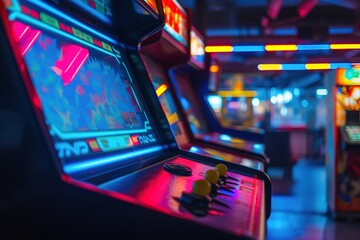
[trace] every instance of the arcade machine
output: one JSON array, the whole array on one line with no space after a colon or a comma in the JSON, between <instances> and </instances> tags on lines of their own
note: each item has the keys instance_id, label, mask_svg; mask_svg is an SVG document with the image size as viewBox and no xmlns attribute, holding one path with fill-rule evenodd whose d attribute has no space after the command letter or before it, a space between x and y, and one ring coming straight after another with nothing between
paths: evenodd
<instances>
[{"instance_id":1,"label":"arcade machine","mask_svg":"<svg viewBox=\"0 0 360 240\"><path fill-rule=\"evenodd\" d=\"M242 139L239 135L235 136L239 131L232 129L225 130L220 132L212 130L210 121L217 122L216 118L212 113L207 115L205 113L206 109L209 112L211 107L207 104L205 99L204 94L200 94L193 88L202 88L199 86L203 83L201 79L206 69L205 60L205 56L194 56L201 51L193 49L193 53L187 63L177 66L169 70L170 80L178 99L181 104L181 108L187 117L193 135L197 142L211 146L215 148L219 146L228 148L230 150L244 154L250 153L254 157L262 160L265 165L269 164L269 160L265 154L265 147L263 143L263 134L258 132L242 131L241 133ZM191 44L197 46L204 45L204 40L194 27L191 31L193 35Z\"/></svg>"},{"instance_id":2,"label":"arcade machine","mask_svg":"<svg viewBox=\"0 0 360 240\"><path fill-rule=\"evenodd\" d=\"M352 68L354 69L338 69L334 72L329 73L326 80L328 91L328 104L327 108L329 119L326 131L326 154L328 190L328 204L331 216L335 218L338 217L360 217L360 69Z\"/></svg>"},{"instance_id":3,"label":"arcade machine","mask_svg":"<svg viewBox=\"0 0 360 240\"><path fill-rule=\"evenodd\" d=\"M183 150L190 151L195 153L218 158L230 162L246 166L263 171L265 171L266 167L265 159L260 156L244 151L239 151L215 144L198 143L192 133L193 124L189 124L186 116L180 111L181 106L177 99L167 74L169 68L177 64L185 63L189 55L189 48L190 43L188 39L188 21L186 17L186 12L179 3L170 1L164 1L164 8L167 12L166 13L167 24L162 33L162 37L156 42L149 44L145 43L145 46L141 50L157 95L178 143L179 147ZM180 16L185 16L177 23L173 23L171 17L172 12L177 12L181 12ZM201 47L202 51L201 60L197 62L204 65L204 57L203 42L197 42ZM193 28L191 32L193 37L195 29ZM172 55L165 54L170 51ZM173 8L177 6L178 10ZM200 126L199 122L197 125Z\"/></svg>"},{"instance_id":4,"label":"arcade machine","mask_svg":"<svg viewBox=\"0 0 360 240\"><path fill-rule=\"evenodd\" d=\"M247 238L259 239L264 238L265 219L270 215L269 201L271 186L267 175L257 170L229 163L225 166L214 159L185 152L179 150L138 53L138 46L144 38L160 30L164 24L162 16L153 11L144 1L40 1L0 0L0 49L0 73L2 77L0 83L0 156L1 162L0 182L2 191L0 201L1 239L43 239L90 238L135 238L154 236L160 239L185 238L212 238L223 239Z\"/></svg>"}]
</instances>

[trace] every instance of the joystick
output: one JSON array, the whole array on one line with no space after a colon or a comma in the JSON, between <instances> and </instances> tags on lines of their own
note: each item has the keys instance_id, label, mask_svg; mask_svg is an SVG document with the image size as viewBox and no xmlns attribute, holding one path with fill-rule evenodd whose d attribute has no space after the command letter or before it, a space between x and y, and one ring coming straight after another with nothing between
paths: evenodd
<instances>
[{"instance_id":1,"label":"joystick","mask_svg":"<svg viewBox=\"0 0 360 240\"><path fill-rule=\"evenodd\" d=\"M205 179L209 182L211 186L211 190L210 195L212 197L219 195L221 195L230 196L226 194L220 192L220 189L233 193L229 188L222 186L218 185L220 178L218 171L212 169L205 172Z\"/></svg>"},{"instance_id":2,"label":"joystick","mask_svg":"<svg viewBox=\"0 0 360 240\"><path fill-rule=\"evenodd\" d=\"M183 192L180 198L179 199L175 198L175 200L178 200L183 207L184 207L195 215L200 216L206 216L208 213L209 208L210 210L210 203L211 199L208 195L210 194L211 190L211 186L209 182L205 180L198 180L193 183L192 190L192 192L190 193Z\"/></svg>"},{"instance_id":3,"label":"joystick","mask_svg":"<svg viewBox=\"0 0 360 240\"><path fill-rule=\"evenodd\" d=\"M219 173L220 182L219 183L220 185L229 184L233 184L237 185L239 183L235 183L240 181L239 180L230 176L226 175L228 171L227 165L220 163L215 166L215 170ZM232 182L228 180L232 180L237 182Z\"/></svg>"}]
</instances>

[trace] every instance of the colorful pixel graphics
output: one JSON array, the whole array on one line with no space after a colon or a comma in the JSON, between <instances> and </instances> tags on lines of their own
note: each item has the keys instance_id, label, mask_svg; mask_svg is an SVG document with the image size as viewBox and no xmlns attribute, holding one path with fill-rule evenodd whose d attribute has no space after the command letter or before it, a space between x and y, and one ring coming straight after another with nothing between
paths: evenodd
<instances>
[{"instance_id":1,"label":"colorful pixel graphics","mask_svg":"<svg viewBox=\"0 0 360 240\"><path fill-rule=\"evenodd\" d=\"M19 22L14 22L14 27L27 30L20 33L21 37L15 36L18 41L21 50L28 48L25 53L24 59L28 67L29 73L41 101L42 107L48 124L62 132L81 132L115 130L144 129L147 121L138 103L131 86L129 77L123 65L121 65L115 57L83 46L58 37L54 34L47 33L34 29ZM16 35L20 31L14 31Z\"/></svg>"}]
</instances>

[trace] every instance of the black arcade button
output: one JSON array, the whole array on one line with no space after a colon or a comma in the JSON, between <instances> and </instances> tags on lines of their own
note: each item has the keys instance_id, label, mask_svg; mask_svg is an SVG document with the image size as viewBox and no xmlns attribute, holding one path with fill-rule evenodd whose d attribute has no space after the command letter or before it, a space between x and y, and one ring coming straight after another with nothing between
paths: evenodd
<instances>
[{"instance_id":1,"label":"black arcade button","mask_svg":"<svg viewBox=\"0 0 360 240\"><path fill-rule=\"evenodd\" d=\"M191 176L192 174L192 169L189 167L185 165L176 163L165 163L164 165L164 169L167 171L177 175L186 176Z\"/></svg>"}]
</instances>

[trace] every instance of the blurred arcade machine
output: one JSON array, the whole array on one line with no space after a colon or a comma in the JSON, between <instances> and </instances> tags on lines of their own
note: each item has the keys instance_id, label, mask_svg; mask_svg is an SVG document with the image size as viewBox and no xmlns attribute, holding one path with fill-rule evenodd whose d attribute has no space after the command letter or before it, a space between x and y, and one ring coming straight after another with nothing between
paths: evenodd
<instances>
[{"instance_id":1,"label":"blurred arcade machine","mask_svg":"<svg viewBox=\"0 0 360 240\"><path fill-rule=\"evenodd\" d=\"M265 147L263 143L264 138L263 133L251 131L248 127L241 130L223 127L218 121L206 98L209 92L209 87L214 90L218 88L219 84L219 64L214 71L214 65L210 66L209 61L201 62L205 58L194 56L199 50L193 49L193 55L188 62L182 65L175 67L169 70L170 79L175 91L176 95L187 118L193 134L196 140L203 143L221 145L241 151L249 152L262 158L267 165L269 161L265 154ZM193 28L193 43L197 41L204 42L200 34Z\"/></svg>"},{"instance_id":2,"label":"blurred arcade machine","mask_svg":"<svg viewBox=\"0 0 360 240\"><path fill-rule=\"evenodd\" d=\"M326 150L328 206L332 217L360 217L360 69L354 68L351 69L339 69L326 75L325 82L327 84L328 94L327 108L328 112L328 124L326 128Z\"/></svg>"},{"instance_id":3,"label":"blurred arcade machine","mask_svg":"<svg viewBox=\"0 0 360 240\"><path fill-rule=\"evenodd\" d=\"M162 32L159 40L150 43L146 42L141 50L144 61L151 77L151 80L162 107L177 141L178 146L183 150L192 152L198 154L214 157L229 162L246 166L266 172L267 161L263 156L254 153L250 151L240 150L228 147L223 144L202 142L196 140L193 133L200 129L204 128L204 121L200 122L195 116L190 106L184 113L176 95L174 87L169 77L168 70L175 66L189 62L187 66L188 71L194 71L205 68L205 63L204 42L201 36L185 17L187 13L179 3L178 9L174 8L172 2L163 1L163 4L172 4L170 5L164 5L164 9L170 9L174 12L183 10L181 15L184 16L182 21L174 22L172 18L171 11L166 10L166 27ZM190 39L188 33L190 31ZM191 89L186 90L191 92ZM165 54L171 52L171 54Z\"/></svg>"},{"instance_id":4,"label":"blurred arcade machine","mask_svg":"<svg viewBox=\"0 0 360 240\"><path fill-rule=\"evenodd\" d=\"M215 115L222 126L226 128L231 128L241 130L252 128L260 133L262 130L253 128L254 116L254 111L252 101L255 96L257 96L257 91L245 90L243 89L242 74L234 74L232 78L234 83L231 90L218 90L213 93L207 96L208 101L213 110ZM210 65L210 71L215 71L218 69L216 65ZM213 104L215 98L218 98L219 105L217 106ZM216 74L210 74L211 78ZM209 88L210 90L210 83Z\"/></svg>"}]
</instances>

